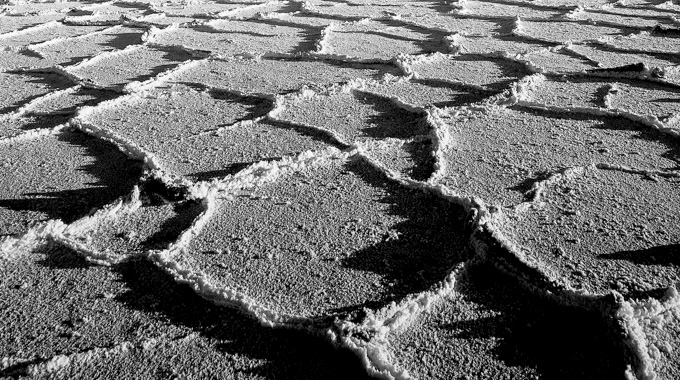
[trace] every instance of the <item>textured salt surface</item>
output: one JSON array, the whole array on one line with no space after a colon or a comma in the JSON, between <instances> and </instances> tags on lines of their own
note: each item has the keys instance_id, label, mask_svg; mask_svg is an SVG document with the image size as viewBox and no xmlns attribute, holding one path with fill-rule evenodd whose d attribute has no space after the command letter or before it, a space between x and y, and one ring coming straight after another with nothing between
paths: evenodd
<instances>
[{"instance_id":1,"label":"textured salt surface","mask_svg":"<svg viewBox=\"0 0 680 380\"><path fill-rule=\"evenodd\" d=\"M447 269L468 256L458 208L436 197L386 182L370 165L357 159L348 161L336 160L296 172L289 178L259 188L250 194L245 194L220 203L200 236L175 258L180 266L205 273L210 281L220 286L233 288L260 302L276 312L304 316L326 317L359 311L364 307L375 308L425 289L445 275ZM259 223L263 219L269 220L265 226Z\"/></svg>"},{"instance_id":2,"label":"textured salt surface","mask_svg":"<svg viewBox=\"0 0 680 380\"><path fill-rule=\"evenodd\" d=\"M104 2L0 1L0 378L93 378L396 379L549 379L578 378L677 379L680 375L679 243L678 214L680 111L680 6L674 2L639 0L519 1L513 0L436 2L399 0L343 1L111 1Z\"/></svg>"},{"instance_id":3,"label":"textured salt surface","mask_svg":"<svg viewBox=\"0 0 680 380\"><path fill-rule=\"evenodd\" d=\"M24 141L4 144L0 153L2 160L2 187L1 214L3 235L22 233L26 232L29 225L49 219L60 219L69 222L89 213L93 208L100 207L129 192L141 172L141 165L131 161L108 143L77 132L66 132L56 135L46 136Z\"/></svg>"}]
</instances>

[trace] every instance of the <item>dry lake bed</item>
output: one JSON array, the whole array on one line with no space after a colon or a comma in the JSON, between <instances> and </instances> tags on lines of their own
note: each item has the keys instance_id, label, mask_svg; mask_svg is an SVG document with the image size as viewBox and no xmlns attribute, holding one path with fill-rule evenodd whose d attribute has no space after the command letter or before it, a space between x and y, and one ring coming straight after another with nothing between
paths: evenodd
<instances>
[{"instance_id":1,"label":"dry lake bed","mask_svg":"<svg viewBox=\"0 0 680 380\"><path fill-rule=\"evenodd\" d=\"M679 379L680 369L680 2L657 0L252 0L26 1L0 0L0 378L22 379Z\"/></svg>"}]
</instances>

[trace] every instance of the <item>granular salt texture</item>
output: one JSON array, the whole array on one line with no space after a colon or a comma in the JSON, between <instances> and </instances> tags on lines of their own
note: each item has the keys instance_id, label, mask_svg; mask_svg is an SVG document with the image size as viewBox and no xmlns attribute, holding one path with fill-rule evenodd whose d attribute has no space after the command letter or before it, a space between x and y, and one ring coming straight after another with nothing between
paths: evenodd
<instances>
[{"instance_id":1,"label":"granular salt texture","mask_svg":"<svg viewBox=\"0 0 680 380\"><path fill-rule=\"evenodd\" d=\"M3 235L24 233L33 224L51 219L60 219L67 223L87 214L93 209L109 203L116 199L129 193L141 174L141 164L130 160L110 144L83 134L74 132L65 132L60 134L42 137L32 140L6 144L0 150L0 159L3 163L0 178L2 193L0 204L0 217Z\"/></svg>"},{"instance_id":2,"label":"granular salt texture","mask_svg":"<svg viewBox=\"0 0 680 380\"><path fill-rule=\"evenodd\" d=\"M173 258L180 268L203 274L207 282L219 288L228 288L238 292L278 314L309 317L341 316L359 311L364 307L373 309L426 289L436 282L445 278L448 268L466 258L469 253L466 247L461 208L433 196L392 183L360 159L355 158L348 161L337 159L301 169L284 178L233 199L219 202L213 216L195 239Z\"/></svg>"}]
</instances>

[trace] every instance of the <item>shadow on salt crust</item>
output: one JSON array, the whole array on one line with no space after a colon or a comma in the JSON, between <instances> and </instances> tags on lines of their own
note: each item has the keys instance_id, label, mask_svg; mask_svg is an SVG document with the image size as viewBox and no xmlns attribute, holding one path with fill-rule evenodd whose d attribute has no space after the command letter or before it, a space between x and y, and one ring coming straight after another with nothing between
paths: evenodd
<instances>
[{"instance_id":1,"label":"shadow on salt crust","mask_svg":"<svg viewBox=\"0 0 680 380\"><path fill-rule=\"evenodd\" d=\"M394 66L383 64L373 64L351 63L333 60L317 60L307 61L296 58L263 58L259 60L239 58L230 58L223 60L210 60L200 63L173 76L172 81L178 83L186 83L190 82L213 86L219 88L226 88L246 94L284 94L298 91L304 87L317 88L323 88L338 83L345 83L356 78L380 80L387 74L397 76L402 73Z\"/></svg>"},{"instance_id":2,"label":"shadow on salt crust","mask_svg":"<svg viewBox=\"0 0 680 380\"><path fill-rule=\"evenodd\" d=\"M134 96L109 106L96 109L84 118L88 123L105 128L127 138L159 158L163 166L174 173L204 180L233 174L249 163L295 154L301 151L324 148L327 143L332 143L328 137L312 129L287 125L275 121L261 120L273 106L269 99L242 96L219 90L205 90L199 85L192 84L191 87L176 85L169 87L160 87L150 91L143 98ZM163 119L163 124L155 121Z\"/></svg>"},{"instance_id":3,"label":"shadow on salt crust","mask_svg":"<svg viewBox=\"0 0 680 380\"><path fill-rule=\"evenodd\" d=\"M0 71L5 70L13 70L31 67L39 67L50 66L49 62L45 60L37 54L26 50L22 51L6 50L0 50Z\"/></svg>"},{"instance_id":4,"label":"shadow on salt crust","mask_svg":"<svg viewBox=\"0 0 680 380\"><path fill-rule=\"evenodd\" d=\"M496 58L473 54L464 54L457 56L440 56L429 61L417 62L410 65L416 73L417 78L425 80L435 80L448 81L464 85L479 87L494 91L501 91L509 87L511 83L531 73L523 64L506 59Z\"/></svg>"},{"instance_id":5,"label":"shadow on salt crust","mask_svg":"<svg viewBox=\"0 0 680 380\"><path fill-rule=\"evenodd\" d=\"M0 34L9 33L30 28L53 21L63 19L63 15L58 13L38 14L31 15L30 17L26 17L26 14L21 14L21 10L17 10L18 14L14 15L8 14L4 14L0 16L1 23L0 24ZM35 2L29 6L30 10L35 6Z\"/></svg>"},{"instance_id":6,"label":"shadow on salt crust","mask_svg":"<svg viewBox=\"0 0 680 380\"><path fill-rule=\"evenodd\" d=\"M433 170L433 161L429 143L420 143L419 137L429 138L431 126L427 124L425 115L421 112L414 112L403 109L392 100L369 92L354 90L350 92L341 92L328 95L315 96L311 99L295 98L286 103L284 108L276 115L276 119L297 125L329 131L337 137L340 143L346 146L357 144L369 155L391 170L422 180L429 178Z\"/></svg>"},{"instance_id":7,"label":"shadow on salt crust","mask_svg":"<svg viewBox=\"0 0 680 380\"><path fill-rule=\"evenodd\" d=\"M470 255L467 245L466 216L462 208L431 195L404 188L390 181L357 156L347 162L335 160L302 170L276 182L257 189L252 195L238 196L232 200L222 201L200 235L193 239L186 251L178 253L175 259L181 268L205 274L207 280L215 286L239 291L277 313L319 318L330 322L336 317L362 320L363 308L376 309L412 294L426 290L446 277L452 265L466 260Z\"/></svg>"},{"instance_id":8,"label":"shadow on salt crust","mask_svg":"<svg viewBox=\"0 0 680 380\"><path fill-rule=\"evenodd\" d=\"M99 85L116 88L122 87L130 82L147 80L186 61L194 58L191 54L178 48L164 47L149 47L145 45L138 45L138 48L111 53L78 66L71 70L72 73L86 81L91 81Z\"/></svg>"},{"instance_id":9,"label":"shadow on salt crust","mask_svg":"<svg viewBox=\"0 0 680 380\"><path fill-rule=\"evenodd\" d=\"M107 204L119 197L129 193L141 174L141 163L130 160L112 145L77 132L67 132L56 136L49 136L4 146L0 152L0 157L5 164L0 170L5 173L1 177L0 182L5 182L0 197L0 211L2 223L2 234L13 234L25 232L29 224L50 219L60 219L67 223L71 222L87 214L94 208L98 208Z\"/></svg>"},{"instance_id":10,"label":"shadow on salt crust","mask_svg":"<svg viewBox=\"0 0 680 380\"><path fill-rule=\"evenodd\" d=\"M641 170L674 170L678 165L677 145L673 138L643 125L622 118L602 117L517 108L479 114L473 114L446 121L450 128L451 138L457 144L442 151L450 162L441 182L462 193L481 197L488 204L506 207L513 207L531 199L535 195L527 191L545 176L549 176L569 167L597 164L620 165Z\"/></svg>"},{"instance_id":11,"label":"shadow on salt crust","mask_svg":"<svg viewBox=\"0 0 680 380\"><path fill-rule=\"evenodd\" d=\"M105 29L105 27L99 26L86 26L68 25L58 22L52 22L36 26L33 28L27 28L17 33L9 33L0 35L0 46L19 48L27 45L40 43L58 38L69 38L87 34Z\"/></svg>"},{"instance_id":12,"label":"shadow on salt crust","mask_svg":"<svg viewBox=\"0 0 680 380\"><path fill-rule=\"evenodd\" d=\"M315 44L312 39L320 33L317 29L302 25L265 20L242 21L230 20L213 20L204 24L181 27L162 32L154 39L154 43L186 47L186 48L206 51L225 56L244 54L258 55L268 53L292 54L310 52L314 50Z\"/></svg>"},{"instance_id":13,"label":"shadow on salt crust","mask_svg":"<svg viewBox=\"0 0 680 380\"><path fill-rule=\"evenodd\" d=\"M529 257L537 261L559 283L594 294L607 294L613 289L625 295L667 288L680 280L680 272L676 260L671 261L669 251L680 238L680 232L673 221L678 212L680 181L676 178L645 179L644 175L589 168L565 177L547 186L542 203L511 216L501 229L510 233L515 241Z\"/></svg>"},{"instance_id":14,"label":"shadow on salt crust","mask_svg":"<svg viewBox=\"0 0 680 380\"><path fill-rule=\"evenodd\" d=\"M141 204L124 204L117 212L100 217L96 215L80 222L82 227L78 228L79 222L74 223L65 235L68 242L88 251L87 256L103 256L110 262L117 262L134 255L138 255L152 249L167 249L170 244L174 243L183 232L188 229L203 210L200 204L193 202L179 202L175 203L159 202L155 204L153 197L159 194L143 194L141 196Z\"/></svg>"},{"instance_id":15,"label":"shadow on salt crust","mask_svg":"<svg viewBox=\"0 0 680 380\"><path fill-rule=\"evenodd\" d=\"M121 50L129 46L142 43L142 36L145 30L140 28L122 27L113 27L96 34L75 39L70 39L32 47L32 49L38 52L52 65L58 64L62 66L67 66L74 65L82 61L104 52L116 50Z\"/></svg>"},{"instance_id":16,"label":"shadow on salt crust","mask_svg":"<svg viewBox=\"0 0 680 380\"><path fill-rule=\"evenodd\" d=\"M444 41L445 33L421 28L397 21L371 21L366 23L348 24L343 24L332 29L324 43L327 47L327 53L340 56L370 61L375 60L389 61L394 57L400 54L417 54L439 52L445 53L449 50Z\"/></svg>"},{"instance_id":17,"label":"shadow on salt crust","mask_svg":"<svg viewBox=\"0 0 680 380\"><path fill-rule=\"evenodd\" d=\"M173 375L192 378L221 377L317 379L321 376L330 379L365 379L364 369L353 354L335 349L321 337L314 337L301 331L269 328L236 310L217 306L202 299L188 286L179 284L152 264L145 261L129 261L110 268L92 265L73 252L63 247L48 246L31 253L25 252L3 264L6 272L0 292L3 300L11 301L0 312L7 325L0 333L0 353L8 362L0 371L0 377L18 378L32 374L34 378L71 379L92 379L115 373L119 376L140 379L156 379ZM46 364L62 352L67 352L66 357L50 370Z\"/></svg>"},{"instance_id":18,"label":"shadow on salt crust","mask_svg":"<svg viewBox=\"0 0 680 380\"><path fill-rule=\"evenodd\" d=\"M301 330L265 327L258 321L235 309L220 307L199 297L190 287L178 284L168 275L153 265L142 261L121 265L115 269L129 289L115 298L131 309L154 314L170 321L172 325L186 327L199 334L207 340L209 346L202 349L210 351L213 360L206 369L189 362L188 369L195 373L209 373L211 365L220 368L225 361L234 373L245 378L334 379L368 379L360 362L352 353L335 348L322 337L316 337ZM179 371L186 371L187 367L177 366Z\"/></svg>"},{"instance_id":19,"label":"shadow on salt crust","mask_svg":"<svg viewBox=\"0 0 680 380\"><path fill-rule=\"evenodd\" d=\"M460 378L498 380L543 378L550 379L616 379L625 371L627 350L621 342L614 338L621 332L602 318L602 312L561 305L551 299L529 292L514 278L487 264L469 266L458 278L456 291L443 299L405 331L394 334L390 339L397 361L406 368L415 379L449 379ZM604 308L613 308L612 299L601 302Z\"/></svg>"},{"instance_id":20,"label":"shadow on salt crust","mask_svg":"<svg viewBox=\"0 0 680 380\"><path fill-rule=\"evenodd\" d=\"M70 120L70 115L33 115L29 114L21 117L13 117L0 121L0 138L11 138L19 136L29 131L36 131L42 129L51 129L65 124Z\"/></svg>"},{"instance_id":21,"label":"shadow on salt crust","mask_svg":"<svg viewBox=\"0 0 680 380\"><path fill-rule=\"evenodd\" d=\"M7 72L0 72L0 114L9 113L17 110L34 99L38 98L51 92L65 89L73 85L72 81L60 75L51 73L35 73L15 71L9 71Z\"/></svg>"}]
</instances>

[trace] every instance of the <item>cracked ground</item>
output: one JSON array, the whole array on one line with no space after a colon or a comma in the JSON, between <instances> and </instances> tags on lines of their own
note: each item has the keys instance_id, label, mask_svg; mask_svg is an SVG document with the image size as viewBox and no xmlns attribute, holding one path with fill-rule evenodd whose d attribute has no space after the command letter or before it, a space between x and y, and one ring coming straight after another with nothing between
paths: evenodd
<instances>
[{"instance_id":1,"label":"cracked ground","mask_svg":"<svg viewBox=\"0 0 680 380\"><path fill-rule=\"evenodd\" d=\"M680 226L680 3L674 0L457 0L29 1L0 1L0 378L15 379L675 379L680 378Z\"/></svg>"}]
</instances>

